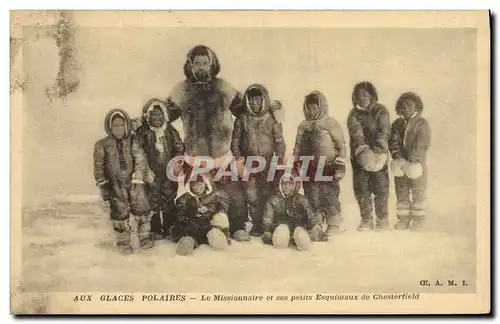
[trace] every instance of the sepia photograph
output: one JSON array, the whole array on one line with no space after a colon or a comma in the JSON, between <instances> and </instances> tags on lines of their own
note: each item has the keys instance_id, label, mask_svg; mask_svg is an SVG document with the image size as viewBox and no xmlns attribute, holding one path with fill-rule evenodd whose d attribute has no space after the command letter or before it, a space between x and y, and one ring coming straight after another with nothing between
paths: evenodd
<instances>
[{"instance_id":1,"label":"sepia photograph","mask_svg":"<svg viewBox=\"0 0 500 324\"><path fill-rule=\"evenodd\" d=\"M11 179L11 314L485 314L490 312L490 17L489 11L99 11L32 10L10 12Z\"/></svg>"}]
</instances>

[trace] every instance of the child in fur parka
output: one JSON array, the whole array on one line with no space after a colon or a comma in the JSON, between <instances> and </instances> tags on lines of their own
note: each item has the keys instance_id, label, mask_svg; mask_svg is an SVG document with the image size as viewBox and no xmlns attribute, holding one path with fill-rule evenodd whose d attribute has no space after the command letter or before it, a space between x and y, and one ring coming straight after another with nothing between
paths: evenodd
<instances>
[{"instance_id":1,"label":"child in fur parka","mask_svg":"<svg viewBox=\"0 0 500 324\"><path fill-rule=\"evenodd\" d=\"M147 161L144 153L131 133L131 121L127 113L119 108L109 111L105 118L104 128L108 135L95 143L93 156L94 178L100 190L101 197L104 201L108 201L110 206L110 216L116 238L116 245L122 253L129 254L134 252L131 242L131 230L130 215L132 213L138 226L140 244L143 249L151 249L154 244L150 236L150 223L151 219L150 208L144 184L144 180L147 175Z\"/></svg>"},{"instance_id":2,"label":"child in fur parka","mask_svg":"<svg viewBox=\"0 0 500 324\"><path fill-rule=\"evenodd\" d=\"M185 184L186 192L177 199L176 204L178 209L176 222L172 228L171 233L177 243L177 254L182 255L187 255L192 253L195 248L202 244L207 244L217 250L224 250L227 246L229 242L229 221L227 213L229 208L230 200L229 196L223 191L216 188L213 184L209 173L199 174L187 174L185 178Z\"/></svg>"},{"instance_id":3,"label":"child in fur parka","mask_svg":"<svg viewBox=\"0 0 500 324\"><path fill-rule=\"evenodd\" d=\"M307 173L309 180L303 183L304 191L313 208L327 225L327 233L331 235L339 232L343 220L339 198L340 191L339 182L345 174L345 163L346 153L344 136L340 124L328 114L328 104L325 96L320 91L314 91L306 96L304 100L303 109L305 120L299 125L293 154L296 162L300 156L312 156L313 160L309 162ZM332 181L315 180L321 158L324 158L324 167L322 175L332 177Z\"/></svg>"},{"instance_id":4,"label":"child in fur parka","mask_svg":"<svg viewBox=\"0 0 500 324\"><path fill-rule=\"evenodd\" d=\"M283 136L282 123L276 113L271 113L271 100L267 90L264 86L257 84L250 85L244 94L246 113L241 114L235 119L231 144L231 149L238 164L243 166L248 157L261 157L266 160L266 164L263 170L257 173L249 174L248 181L244 181L243 185L246 194L253 226L250 232L252 236L262 236L262 216L264 207L267 200L275 189L273 179L267 179L272 159L276 155L278 163L282 163L286 149L286 145ZM255 163L252 167L258 167Z\"/></svg>"},{"instance_id":5,"label":"child in fur parka","mask_svg":"<svg viewBox=\"0 0 500 324\"><path fill-rule=\"evenodd\" d=\"M378 102L378 96L374 85L369 82L361 82L355 86L352 95L353 107L349 113L347 123L350 139L351 162L353 173L353 184L355 196L360 209L361 219L358 231L373 230L373 204L375 208L377 230L389 230L388 215L388 201L389 187L388 164L388 141L391 127L388 109Z\"/></svg>"},{"instance_id":6,"label":"child in fur parka","mask_svg":"<svg viewBox=\"0 0 500 324\"><path fill-rule=\"evenodd\" d=\"M177 157L182 158L184 153L184 146L179 134L173 125L169 122L170 118L165 103L155 98L153 98L144 105L142 113L143 114L142 125L137 129L136 134L139 144L144 151L148 161L149 168L153 174L153 178L149 186L149 198L151 207L154 212L152 219L151 230L154 239L160 239L169 234L169 230L176 218L174 201L177 195L178 187L178 183L169 179L166 172L172 172L176 175L182 166L182 159L179 159L169 165L172 159ZM174 168L174 170L167 170L167 166Z\"/></svg>"},{"instance_id":7,"label":"child in fur parka","mask_svg":"<svg viewBox=\"0 0 500 324\"><path fill-rule=\"evenodd\" d=\"M307 198L299 193L301 184L295 177L285 173L280 177L279 184L279 190L269 198L265 206L263 220L264 233L262 237L263 244L271 244L278 248L285 248L291 243L295 245L300 251L309 250L313 241L325 241L328 239L322 229L322 220L314 211Z\"/></svg>"},{"instance_id":8,"label":"child in fur parka","mask_svg":"<svg viewBox=\"0 0 500 324\"><path fill-rule=\"evenodd\" d=\"M424 106L421 98L416 94L412 92L406 92L401 95L397 101L396 106L396 112L401 117L392 123L391 135L389 144L392 157L391 169L395 177L395 181L397 200L397 212L398 222L395 226L395 230L403 230L407 229L416 230L420 230L424 221L427 207L426 191L427 183L427 172L426 157L430 144L430 128L428 123L422 115Z\"/></svg>"}]
</instances>

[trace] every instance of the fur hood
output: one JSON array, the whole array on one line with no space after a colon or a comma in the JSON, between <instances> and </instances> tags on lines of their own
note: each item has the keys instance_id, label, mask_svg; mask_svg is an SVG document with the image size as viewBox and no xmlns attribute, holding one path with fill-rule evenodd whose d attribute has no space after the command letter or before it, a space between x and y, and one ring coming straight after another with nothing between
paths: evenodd
<instances>
[{"instance_id":1,"label":"fur hood","mask_svg":"<svg viewBox=\"0 0 500 324\"><path fill-rule=\"evenodd\" d=\"M125 121L125 134L124 138L128 137L131 133L131 119L127 112L125 110L116 108L109 111L106 116L104 122L104 128L106 132L109 136L113 137L112 133L111 132L111 125L112 121L115 116L119 116L123 118Z\"/></svg>"},{"instance_id":2,"label":"fur hood","mask_svg":"<svg viewBox=\"0 0 500 324\"><path fill-rule=\"evenodd\" d=\"M257 116L262 116L268 112L270 110L271 106L271 101L269 96L268 91L263 85L257 84L253 84L249 86L245 92L244 97L246 110L251 114ZM263 96L262 108L260 112L258 113L254 112L250 107L249 102L249 92L254 91L256 90L261 93L262 98Z\"/></svg>"},{"instance_id":3,"label":"fur hood","mask_svg":"<svg viewBox=\"0 0 500 324\"><path fill-rule=\"evenodd\" d=\"M194 52L203 51L207 51L211 67L210 70L211 81L217 76L220 71L220 64L217 56L214 51L213 51L208 47L204 45L197 45L190 50L187 55L186 61L184 65L184 73L188 81L192 83L204 83L199 81L198 81L194 75L193 71L192 62L194 58L193 55Z\"/></svg>"},{"instance_id":4,"label":"fur hood","mask_svg":"<svg viewBox=\"0 0 500 324\"><path fill-rule=\"evenodd\" d=\"M278 185L280 196L286 197L283 192L282 187L282 183L286 180L291 180L293 181L295 186L294 189L294 190L290 196L299 193L300 190L302 185L301 181L296 179L293 175L288 174L284 173L279 180L279 185Z\"/></svg>"},{"instance_id":5,"label":"fur hood","mask_svg":"<svg viewBox=\"0 0 500 324\"><path fill-rule=\"evenodd\" d=\"M313 91L306 96L304 100L303 107L303 112L306 119L307 120L319 120L328 117L328 104L326 98L321 92L317 91ZM317 101L320 108L320 112L319 115L315 116L311 116L306 104L308 100L312 100L310 99L314 99Z\"/></svg>"},{"instance_id":6,"label":"fur hood","mask_svg":"<svg viewBox=\"0 0 500 324\"><path fill-rule=\"evenodd\" d=\"M417 114L417 116L422 114L424 107L423 102L420 96L415 93L411 92L404 92L398 99L396 103L396 109L395 109L398 115L400 115L401 106L405 100L410 100L414 102L416 106Z\"/></svg>"},{"instance_id":7,"label":"fur hood","mask_svg":"<svg viewBox=\"0 0 500 324\"><path fill-rule=\"evenodd\" d=\"M212 180L209 174L205 173L197 175L197 179L190 179L192 174L193 173L190 173L185 175L184 184L185 182L185 189L187 193L194 197L198 197L191 190L190 186L190 182L200 180L200 178L205 183L206 189L204 196L209 195L214 191L213 187Z\"/></svg>"},{"instance_id":8,"label":"fur hood","mask_svg":"<svg viewBox=\"0 0 500 324\"><path fill-rule=\"evenodd\" d=\"M377 91L375 87L372 83L366 81L356 84L355 86L352 93L352 99L353 109L357 107L356 100L356 95L359 90L362 89L366 90L372 97L372 101L370 106L373 107L378 101L378 95Z\"/></svg>"},{"instance_id":9,"label":"fur hood","mask_svg":"<svg viewBox=\"0 0 500 324\"><path fill-rule=\"evenodd\" d=\"M148 100L142 109L142 119L147 122L148 122L149 116L149 112L158 107L161 109L165 117L165 121L167 124L170 120L170 113L168 109L166 107L166 103L156 98L151 98L153 99Z\"/></svg>"}]
</instances>

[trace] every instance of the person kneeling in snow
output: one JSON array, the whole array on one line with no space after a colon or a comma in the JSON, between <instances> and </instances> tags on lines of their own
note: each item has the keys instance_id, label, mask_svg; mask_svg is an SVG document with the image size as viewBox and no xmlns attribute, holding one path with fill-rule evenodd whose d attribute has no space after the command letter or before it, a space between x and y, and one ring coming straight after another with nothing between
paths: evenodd
<instances>
[{"instance_id":1,"label":"person kneeling in snow","mask_svg":"<svg viewBox=\"0 0 500 324\"><path fill-rule=\"evenodd\" d=\"M262 235L262 239L265 244L271 244L278 248L285 248L291 243L295 243L298 250L302 251L310 249L312 241L326 241L327 237L322 228L322 221L313 210L307 198L303 195L299 193L300 187L300 182L289 175L285 174L280 178L279 185L279 192L270 197L266 205L263 217L264 234Z\"/></svg>"},{"instance_id":2,"label":"person kneeling in snow","mask_svg":"<svg viewBox=\"0 0 500 324\"><path fill-rule=\"evenodd\" d=\"M97 185L100 189L101 196L104 201L109 201L110 207L110 215L116 237L116 244L119 250L125 254L133 253L130 236L132 230L129 222L130 214L134 215L139 226L139 238L142 249L151 249L155 243L151 240L150 233L151 212L143 180L147 174L147 161L144 153L131 133L131 121L127 113L120 109L113 109L105 116L105 129L108 135L95 143L94 150L94 177Z\"/></svg>"},{"instance_id":3,"label":"person kneeling in snow","mask_svg":"<svg viewBox=\"0 0 500 324\"><path fill-rule=\"evenodd\" d=\"M186 174L185 181L186 192L175 201L178 209L177 216L177 221L171 229L171 233L177 243L177 254L182 255L186 255L192 253L195 248L201 244L208 244L216 250L223 250L228 246L229 222L227 213L229 208L230 198L225 192L214 187L208 174L201 174L194 177Z\"/></svg>"}]
</instances>

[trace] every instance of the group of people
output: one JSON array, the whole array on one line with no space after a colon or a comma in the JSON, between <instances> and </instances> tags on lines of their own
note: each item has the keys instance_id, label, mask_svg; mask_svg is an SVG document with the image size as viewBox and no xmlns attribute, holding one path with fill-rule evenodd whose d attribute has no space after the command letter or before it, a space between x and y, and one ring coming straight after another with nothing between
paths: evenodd
<instances>
[{"instance_id":1,"label":"group of people","mask_svg":"<svg viewBox=\"0 0 500 324\"><path fill-rule=\"evenodd\" d=\"M285 163L286 145L283 136L283 108L280 102L271 98L266 88L258 84L250 85L244 93L240 93L224 80L217 77L221 67L216 54L207 46L199 45L189 50L184 68L186 79L175 86L165 101L153 98L145 104L140 118L132 119L123 109L113 109L106 115L104 125L107 136L97 141L94 147L94 177L103 200L109 202L111 219L118 249L126 254L135 252L131 242L131 231L137 231L141 249L151 249L156 240L167 238L177 243L177 254L188 255L200 244L207 244L220 251L230 244L230 238L240 241L249 241L251 236L260 236L263 242L278 247L294 246L300 250L308 250L313 242L326 240L340 231L343 219L339 197L339 183L345 175L346 145L341 124L329 115L327 100L321 92L315 91L305 96L303 107L304 119L298 127L293 153L294 158L292 172L282 172L270 178L268 172L273 163ZM360 209L361 221L358 231L388 230L389 167L395 178L397 201L397 230L420 230L425 217L427 176L426 156L430 143L430 127L422 115L423 103L417 94L410 92L402 94L396 103L396 112L400 117L391 124L388 111L379 101L374 84L362 82L355 86L352 95L353 106L347 119L354 192ZM244 163L256 156L266 160L265 166L241 181L242 173L254 163ZM196 173L196 161L199 156L211 157L213 162L208 172ZM179 183L168 176L168 171L175 175L184 174L185 193L177 197ZM178 117L182 121L184 133L183 140L172 124ZM229 171L228 159L235 162L238 172L236 181ZM317 180L317 170L330 177L329 181ZM292 174L305 172L309 180L302 181ZM244 229L250 215L252 225L249 233ZM303 160L304 156L312 157L306 165ZM222 171L222 177L214 176ZM374 225L373 208L376 216Z\"/></svg>"}]
</instances>

